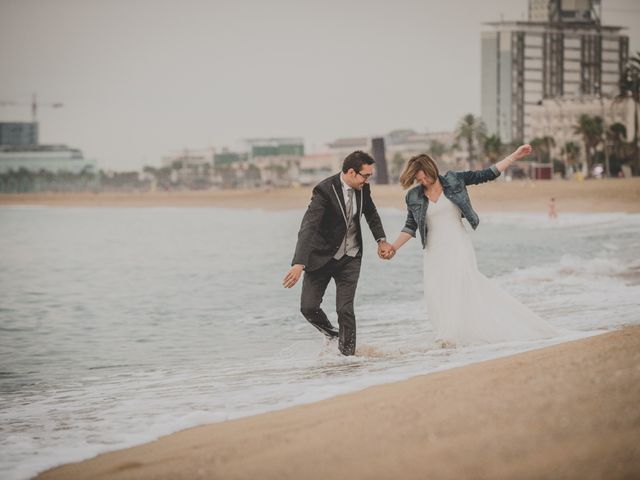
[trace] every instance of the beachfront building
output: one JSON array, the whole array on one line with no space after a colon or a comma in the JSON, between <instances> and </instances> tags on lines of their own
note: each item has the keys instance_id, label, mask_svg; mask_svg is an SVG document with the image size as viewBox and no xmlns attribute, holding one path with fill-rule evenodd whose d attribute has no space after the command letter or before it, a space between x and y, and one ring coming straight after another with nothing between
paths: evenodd
<instances>
[{"instance_id":1,"label":"beachfront building","mask_svg":"<svg viewBox=\"0 0 640 480\"><path fill-rule=\"evenodd\" d=\"M342 160L348 155L354 151L359 150L370 152L371 150L371 136L361 136L359 137L347 137L339 138L327 144L327 148L330 153Z\"/></svg>"},{"instance_id":2,"label":"beachfront building","mask_svg":"<svg viewBox=\"0 0 640 480\"><path fill-rule=\"evenodd\" d=\"M315 185L324 179L341 171L342 165L342 159L335 154L329 151L305 155L300 162L298 182L302 185L306 186Z\"/></svg>"},{"instance_id":3,"label":"beachfront building","mask_svg":"<svg viewBox=\"0 0 640 480\"><path fill-rule=\"evenodd\" d=\"M393 130L384 136L387 147L387 155L392 173L397 173L400 157L403 160L402 167L410 157L420 154L426 153L436 160L441 168L445 169L450 168L452 169L464 164L468 155L465 151L457 148L456 137L454 132L429 132L419 133L411 129Z\"/></svg>"},{"instance_id":4,"label":"beachfront building","mask_svg":"<svg viewBox=\"0 0 640 480\"><path fill-rule=\"evenodd\" d=\"M355 151L364 151L371 155L377 163L374 175L371 179L371 183L388 183L388 158L386 148L386 142L383 136L362 136L360 137L343 137L326 144L327 150L327 155L333 156L333 160L338 167L337 171L341 171L344 158Z\"/></svg>"},{"instance_id":5,"label":"beachfront building","mask_svg":"<svg viewBox=\"0 0 640 480\"><path fill-rule=\"evenodd\" d=\"M387 163L390 179L393 183L397 180L402 169L411 156L423 153L428 153L436 160L443 169L464 169L467 165L467 152L457 147L455 132L417 132L412 129L397 129L383 135ZM341 165L343 158L355 150L361 150L371 153L373 136L367 137L354 137L340 138L328 144L328 154L333 155L337 165Z\"/></svg>"},{"instance_id":6,"label":"beachfront building","mask_svg":"<svg viewBox=\"0 0 640 480\"><path fill-rule=\"evenodd\" d=\"M162 166L166 169L171 169L170 177L171 183L192 189L198 189L209 188L217 183L214 177L214 168L213 170L215 150L211 148L203 149L186 149L166 156L162 158Z\"/></svg>"},{"instance_id":7,"label":"beachfront building","mask_svg":"<svg viewBox=\"0 0 640 480\"><path fill-rule=\"evenodd\" d=\"M621 34L622 27L601 25L599 8L601 2L594 0L529 0L529 21L504 21L488 23L492 31L482 32L482 117L487 127L488 135L498 134L504 143L533 139L531 114L532 108L545 99L572 96L615 96L621 73L628 59L628 37Z\"/></svg>"},{"instance_id":8,"label":"beachfront building","mask_svg":"<svg viewBox=\"0 0 640 480\"><path fill-rule=\"evenodd\" d=\"M257 168L260 173L261 184L279 187L290 186L298 182L300 163L304 155L304 139L297 137L287 137L283 138L254 138L244 140L248 153L247 168Z\"/></svg>"},{"instance_id":9,"label":"beachfront building","mask_svg":"<svg viewBox=\"0 0 640 480\"><path fill-rule=\"evenodd\" d=\"M586 152L581 135L575 131L581 116L585 115L603 118L603 130L608 131L612 125L617 123L625 126L627 143L632 141L634 128L634 104L631 98L620 100L595 95L575 97L560 97L542 100L538 105L532 106L530 113L530 132L531 138L553 137L555 145L551 145L551 158L563 159L562 149L567 143L572 142L580 146L579 157L579 162L586 167Z\"/></svg>"},{"instance_id":10,"label":"beachfront building","mask_svg":"<svg viewBox=\"0 0 640 480\"><path fill-rule=\"evenodd\" d=\"M214 148L208 148L206 149L185 149L166 156L162 158L162 163L163 167L168 167L176 169L191 169L195 171L200 172L207 168L212 167L215 153Z\"/></svg>"},{"instance_id":11,"label":"beachfront building","mask_svg":"<svg viewBox=\"0 0 640 480\"><path fill-rule=\"evenodd\" d=\"M215 152L213 161L216 180L216 184L226 188L246 188L257 187L261 185L261 174L258 168L254 165L248 162L248 153L232 151L227 148L223 148L221 152Z\"/></svg>"},{"instance_id":12,"label":"beachfront building","mask_svg":"<svg viewBox=\"0 0 640 480\"><path fill-rule=\"evenodd\" d=\"M98 182L96 175L96 164L94 160L85 159L81 150L63 145L42 145L38 143L38 122L0 122L0 192L20 192L62 190L79 190L97 188Z\"/></svg>"},{"instance_id":13,"label":"beachfront building","mask_svg":"<svg viewBox=\"0 0 640 480\"><path fill-rule=\"evenodd\" d=\"M230 151L229 149L223 147L222 151L214 153L213 159L213 163L214 167L219 168L223 168L233 166L237 166L241 164L246 162L248 158L248 154L246 153Z\"/></svg>"},{"instance_id":14,"label":"beachfront building","mask_svg":"<svg viewBox=\"0 0 640 480\"><path fill-rule=\"evenodd\" d=\"M35 173L43 172L56 173L70 173L74 174L95 172L96 166L95 161L85 159L81 150L72 148L65 145L0 145L0 173L16 172L23 170Z\"/></svg>"},{"instance_id":15,"label":"beachfront building","mask_svg":"<svg viewBox=\"0 0 640 480\"><path fill-rule=\"evenodd\" d=\"M94 172L96 166L94 161L85 159L81 150L63 145L40 145L38 137L38 122L0 122L0 174L11 172L26 171L34 173L44 172L51 173L69 173L73 174Z\"/></svg>"}]
</instances>

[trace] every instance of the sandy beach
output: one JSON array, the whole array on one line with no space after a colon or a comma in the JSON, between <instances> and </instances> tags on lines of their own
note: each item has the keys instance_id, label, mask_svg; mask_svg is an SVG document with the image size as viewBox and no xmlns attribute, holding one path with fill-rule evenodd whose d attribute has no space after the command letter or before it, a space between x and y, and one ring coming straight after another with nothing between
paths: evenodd
<instances>
[{"instance_id":1,"label":"sandy beach","mask_svg":"<svg viewBox=\"0 0 640 480\"><path fill-rule=\"evenodd\" d=\"M102 455L94 459L53 469L36 478L43 479L181 479L208 478L241 479L322 479L337 478L484 479L613 479L640 478L640 326L632 326L594 337L379 386L316 403L237 420L189 429L141 446Z\"/></svg>"},{"instance_id":2,"label":"sandy beach","mask_svg":"<svg viewBox=\"0 0 640 480\"><path fill-rule=\"evenodd\" d=\"M614 179L579 181L533 181L493 182L468 188L476 211L499 211L546 212L549 199L555 196L558 212L621 212L640 213L640 177L626 179ZM310 198L311 186L285 189L153 192L139 193L49 193L27 194L0 194L0 205L33 205L95 207L146 207L169 206L247 208L256 208L275 210L305 208ZM399 185L374 185L372 189L374 199L378 207L395 207L404 209L404 192Z\"/></svg>"}]
</instances>

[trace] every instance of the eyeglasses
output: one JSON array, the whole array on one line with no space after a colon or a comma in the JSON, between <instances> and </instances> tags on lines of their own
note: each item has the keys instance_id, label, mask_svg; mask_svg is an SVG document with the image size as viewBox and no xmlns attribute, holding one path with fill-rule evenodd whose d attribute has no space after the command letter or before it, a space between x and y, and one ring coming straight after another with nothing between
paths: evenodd
<instances>
[{"instance_id":1,"label":"eyeglasses","mask_svg":"<svg viewBox=\"0 0 640 480\"><path fill-rule=\"evenodd\" d=\"M367 180L373 175L372 173L366 174L361 174L360 172L356 172L356 174L361 176L362 177L366 180Z\"/></svg>"}]
</instances>

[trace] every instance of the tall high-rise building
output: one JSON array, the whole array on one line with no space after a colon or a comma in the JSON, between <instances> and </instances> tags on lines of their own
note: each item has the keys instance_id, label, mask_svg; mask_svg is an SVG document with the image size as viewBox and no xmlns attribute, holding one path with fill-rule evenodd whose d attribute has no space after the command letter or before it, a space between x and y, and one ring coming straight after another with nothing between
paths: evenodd
<instances>
[{"instance_id":1,"label":"tall high-rise building","mask_svg":"<svg viewBox=\"0 0 640 480\"><path fill-rule=\"evenodd\" d=\"M628 58L628 37L621 34L622 27L601 25L600 0L529 0L529 21L492 22L487 24L493 29L482 33L482 116L489 134L498 134L504 142L528 140L531 132L529 114L530 109L545 99L567 96L612 95L616 93L620 76Z\"/></svg>"},{"instance_id":2,"label":"tall high-rise building","mask_svg":"<svg viewBox=\"0 0 640 480\"><path fill-rule=\"evenodd\" d=\"M38 122L0 122L0 146L19 146L34 145L38 144Z\"/></svg>"}]
</instances>

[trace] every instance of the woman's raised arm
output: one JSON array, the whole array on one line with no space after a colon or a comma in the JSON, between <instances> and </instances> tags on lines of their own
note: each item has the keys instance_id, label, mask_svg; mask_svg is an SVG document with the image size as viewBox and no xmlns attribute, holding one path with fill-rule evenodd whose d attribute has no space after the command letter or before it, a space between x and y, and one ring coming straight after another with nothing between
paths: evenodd
<instances>
[{"instance_id":1,"label":"woman's raised arm","mask_svg":"<svg viewBox=\"0 0 640 480\"><path fill-rule=\"evenodd\" d=\"M532 147L528 144L524 144L519 147L516 151L512 153L508 156L495 164L496 168L502 173L514 162L523 158L531 154L532 152Z\"/></svg>"}]
</instances>

